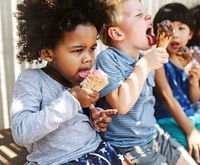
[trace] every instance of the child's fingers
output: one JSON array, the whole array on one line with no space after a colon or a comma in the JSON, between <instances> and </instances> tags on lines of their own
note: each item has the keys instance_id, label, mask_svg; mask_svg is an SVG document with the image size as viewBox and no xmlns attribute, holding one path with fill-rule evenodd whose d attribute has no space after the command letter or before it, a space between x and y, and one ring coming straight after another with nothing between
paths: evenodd
<instances>
[{"instance_id":1,"label":"child's fingers","mask_svg":"<svg viewBox=\"0 0 200 165\"><path fill-rule=\"evenodd\" d=\"M112 118L109 116L105 116L107 117L102 117L101 122L102 123L107 124L111 122L112 122Z\"/></svg>"},{"instance_id":2,"label":"child's fingers","mask_svg":"<svg viewBox=\"0 0 200 165\"><path fill-rule=\"evenodd\" d=\"M102 115L103 117L112 115L117 114L118 110L116 109L109 109L105 110L101 110Z\"/></svg>"},{"instance_id":3,"label":"child's fingers","mask_svg":"<svg viewBox=\"0 0 200 165\"><path fill-rule=\"evenodd\" d=\"M108 124L111 122L112 122L112 118L109 116L104 117L100 118L103 119L97 123L98 127L101 132L105 132L107 129Z\"/></svg>"},{"instance_id":4,"label":"child's fingers","mask_svg":"<svg viewBox=\"0 0 200 165\"><path fill-rule=\"evenodd\" d=\"M166 49L161 47L158 47L157 50L158 53L167 53Z\"/></svg>"},{"instance_id":5,"label":"child's fingers","mask_svg":"<svg viewBox=\"0 0 200 165\"><path fill-rule=\"evenodd\" d=\"M200 163L199 153L200 155L199 150L200 152L200 146L196 145L193 145L189 144L188 147L188 151L191 156L193 152L194 154L194 156L197 163Z\"/></svg>"},{"instance_id":6,"label":"child's fingers","mask_svg":"<svg viewBox=\"0 0 200 165\"><path fill-rule=\"evenodd\" d=\"M199 147L195 145L194 147L194 151L195 159L198 163L200 163L199 156Z\"/></svg>"},{"instance_id":7,"label":"child's fingers","mask_svg":"<svg viewBox=\"0 0 200 165\"><path fill-rule=\"evenodd\" d=\"M97 113L98 111L94 105L92 103L89 107L89 108L92 112L93 113Z\"/></svg>"},{"instance_id":8,"label":"child's fingers","mask_svg":"<svg viewBox=\"0 0 200 165\"><path fill-rule=\"evenodd\" d=\"M99 127L98 131L99 130L101 132L105 132L107 129L107 127Z\"/></svg>"}]
</instances>

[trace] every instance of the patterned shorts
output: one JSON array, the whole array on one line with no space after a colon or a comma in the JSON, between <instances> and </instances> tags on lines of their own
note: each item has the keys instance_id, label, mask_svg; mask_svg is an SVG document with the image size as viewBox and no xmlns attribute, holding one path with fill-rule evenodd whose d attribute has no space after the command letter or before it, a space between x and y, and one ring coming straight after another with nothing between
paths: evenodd
<instances>
[{"instance_id":1,"label":"patterned shorts","mask_svg":"<svg viewBox=\"0 0 200 165\"><path fill-rule=\"evenodd\" d=\"M67 162L61 165L122 165L122 163L124 159L122 153L121 153L115 149L107 143L105 142L101 142L99 146L96 150L95 152L86 154L82 156L82 157L72 161L68 162Z\"/></svg>"}]
</instances>

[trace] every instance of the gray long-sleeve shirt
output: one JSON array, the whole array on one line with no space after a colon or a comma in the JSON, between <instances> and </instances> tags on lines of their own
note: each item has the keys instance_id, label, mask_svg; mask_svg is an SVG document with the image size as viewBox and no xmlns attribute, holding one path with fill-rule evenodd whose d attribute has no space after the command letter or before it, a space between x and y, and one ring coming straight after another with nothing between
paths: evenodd
<instances>
[{"instance_id":1,"label":"gray long-sleeve shirt","mask_svg":"<svg viewBox=\"0 0 200 165\"><path fill-rule=\"evenodd\" d=\"M78 158L84 154L95 150L101 141L99 135L91 125L87 116L83 114L79 101L71 95L64 87L45 73L40 69L28 69L20 74L15 84L12 103L11 106L11 126L13 138L17 144L25 146L30 153L27 157L27 160L42 165L57 165Z\"/></svg>"}]
</instances>

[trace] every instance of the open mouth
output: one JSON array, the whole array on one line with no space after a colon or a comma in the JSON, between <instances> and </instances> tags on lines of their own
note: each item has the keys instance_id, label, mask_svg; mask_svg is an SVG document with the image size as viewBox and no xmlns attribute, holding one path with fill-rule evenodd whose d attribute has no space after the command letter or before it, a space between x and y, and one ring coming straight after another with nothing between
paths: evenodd
<instances>
[{"instance_id":1,"label":"open mouth","mask_svg":"<svg viewBox=\"0 0 200 165\"><path fill-rule=\"evenodd\" d=\"M89 70L82 70L78 72L78 74L79 78L84 79L88 76Z\"/></svg>"},{"instance_id":2,"label":"open mouth","mask_svg":"<svg viewBox=\"0 0 200 165\"><path fill-rule=\"evenodd\" d=\"M146 32L148 40L149 40L149 45L151 45L151 46L156 44L156 38L153 32L153 31L152 27L149 27Z\"/></svg>"},{"instance_id":3,"label":"open mouth","mask_svg":"<svg viewBox=\"0 0 200 165\"><path fill-rule=\"evenodd\" d=\"M177 42L173 42L170 44L173 49L178 49L180 46L181 45Z\"/></svg>"}]
</instances>

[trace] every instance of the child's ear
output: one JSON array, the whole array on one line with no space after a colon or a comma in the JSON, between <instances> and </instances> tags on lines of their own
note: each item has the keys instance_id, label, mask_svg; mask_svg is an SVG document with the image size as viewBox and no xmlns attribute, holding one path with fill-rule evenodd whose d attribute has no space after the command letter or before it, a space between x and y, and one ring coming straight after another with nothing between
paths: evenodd
<instances>
[{"instance_id":1,"label":"child's ear","mask_svg":"<svg viewBox=\"0 0 200 165\"><path fill-rule=\"evenodd\" d=\"M53 61L53 57L52 53L53 55L52 50L44 48L44 50L43 48L40 52L40 57L46 61L48 62L52 62Z\"/></svg>"},{"instance_id":2,"label":"child's ear","mask_svg":"<svg viewBox=\"0 0 200 165\"><path fill-rule=\"evenodd\" d=\"M190 31L189 41L190 40L191 40L193 36L193 31Z\"/></svg>"},{"instance_id":3,"label":"child's ear","mask_svg":"<svg viewBox=\"0 0 200 165\"><path fill-rule=\"evenodd\" d=\"M124 34L123 33L119 28L115 27L111 27L108 29L108 33L110 37L114 40L120 41L124 39Z\"/></svg>"}]
</instances>

